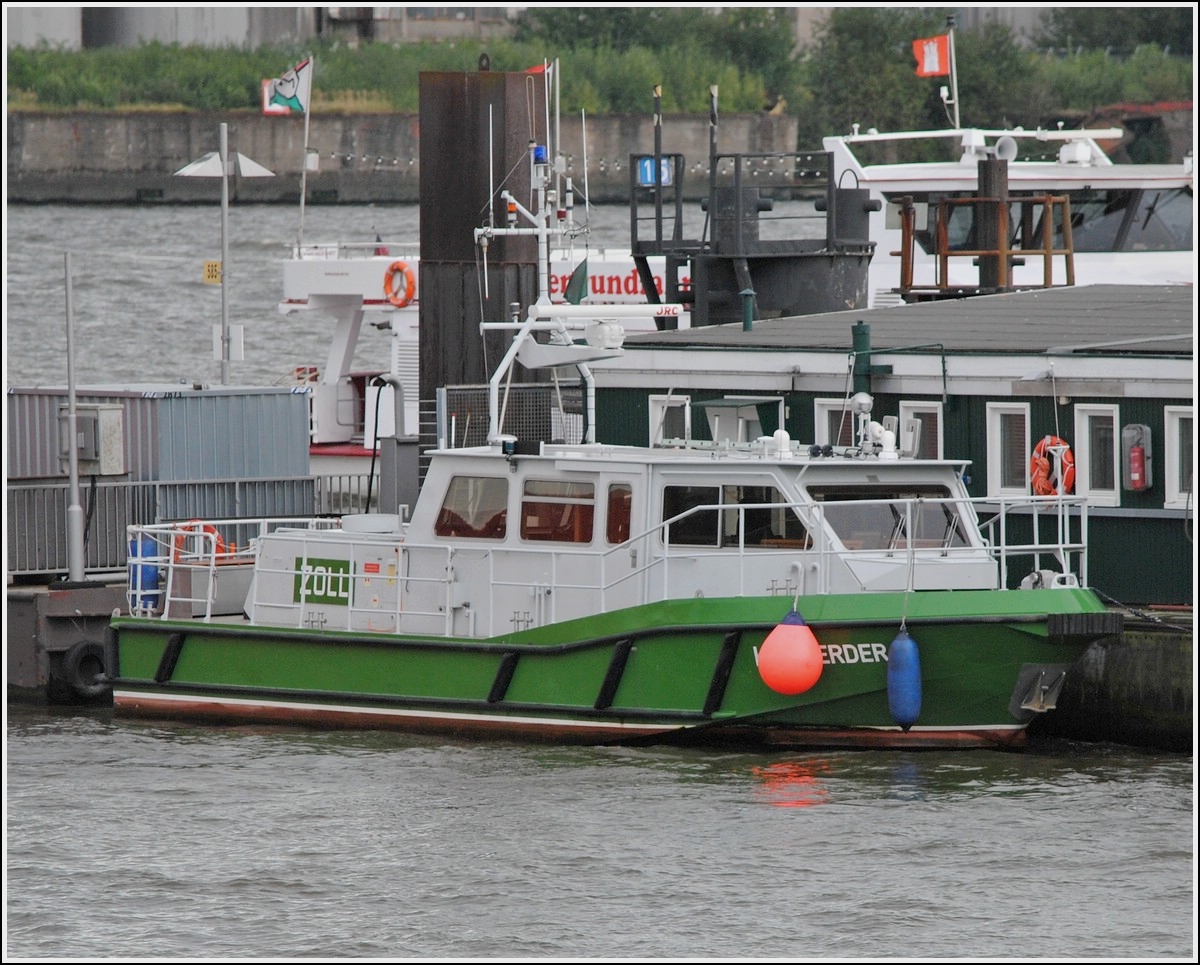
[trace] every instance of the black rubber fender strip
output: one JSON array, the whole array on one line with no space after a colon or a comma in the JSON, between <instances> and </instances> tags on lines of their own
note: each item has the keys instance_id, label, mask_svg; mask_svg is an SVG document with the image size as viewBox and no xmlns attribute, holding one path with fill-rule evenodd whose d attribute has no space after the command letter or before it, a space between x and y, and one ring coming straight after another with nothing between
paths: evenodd
<instances>
[{"instance_id":1,"label":"black rubber fender strip","mask_svg":"<svg viewBox=\"0 0 1200 965\"><path fill-rule=\"evenodd\" d=\"M155 683L160 684L170 681L180 656L185 637L182 632L169 634L167 643L155 673Z\"/></svg>"},{"instance_id":2,"label":"black rubber fender strip","mask_svg":"<svg viewBox=\"0 0 1200 965\"><path fill-rule=\"evenodd\" d=\"M1124 627L1124 614L1114 611L1100 611L1080 613L1052 613L1047 616L1047 633L1051 640L1075 637L1094 639L1121 634Z\"/></svg>"},{"instance_id":3,"label":"black rubber fender strip","mask_svg":"<svg viewBox=\"0 0 1200 965\"><path fill-rule=\"evenodd\" d=\"M607 671L594 705L594 709L601 710L609 708L612 704L624 673L625 667L633 647L633 639L625 638L620 640L615 644Z\"/></svg>"},{"instance_id":4,"label":"black rubber fender strip","mask_svg":"<svg viewBox=\"0 0 1200 965\"><path fill-rule=\"evenodd\" d=\"M503 701L513 677L520 657L519 653L509 652L502 657L498 669L487 698L487 702L491 704Z\"/></svg>"},{"instance_id":5,"label":"black rubber fender strip","mask_svg":"<svg viewBox=\"0 0 1200 965\"><path fill-rule=\"evenodd\" d=\"M118 630L110 624L105 629L105 657L104 662L107 676L110 681L120 677Z\"/></svg>"},{"instance_id":6,"label":"black rubber fender strip","mask_svg":"<svg viewBox=\"0 0 1200 965\"><path fill-rule=\"evenodd\" d=\"M742 633L738 631L731 631L725 635L714 669L713 675L703 708L704 716L710 716L720 709L738 651Z\"/></svg>"}]
</instances>

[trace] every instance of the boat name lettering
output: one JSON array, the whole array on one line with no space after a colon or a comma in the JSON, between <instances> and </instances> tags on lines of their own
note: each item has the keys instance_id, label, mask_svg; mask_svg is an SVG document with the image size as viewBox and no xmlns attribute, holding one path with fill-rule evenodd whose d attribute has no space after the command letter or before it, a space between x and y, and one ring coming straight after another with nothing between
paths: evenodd
<instances>
[{"instance_id":1,"label":"boat name lettering","mask_svg":"<svg viewBox=\"0 0 1200 965\"><path fill-rule=\"evenodd\" d=\"M645 290L635 268L625 275L615 274L602 274L592 275L589 279L589 288L592 295L645 295ZM552 295L565 293L571 277L569 273L562 275L550 273L550 291ZM655 274L654 279L655 289L661 295L664 290L663 276ZM681 287L690 288L690 278L685 277L680 280Z\"/></svg>"},{"instance_id":2,"label":"boat name lettering","mask_svg":"<svg viewBox=\"0 0 1200 965\"><path fill-rule=\"evenodd\" d=\"M347 560L296 557L293 602L318 603L332 605L349 605L351 579L350 565Z\"/></svg>"},{"instance_id":3,"label":"boat name lettering","mask_svg":"<svg viewBox=\"0 0 1200 965\"><path fill-rule=\"evenodd\" d=\"M887 661L887 647L882 643L875 642L858 644L820 644L823 655L823 663L827 665L838 664L873 663Z\"/></svg>"}]
</instances>

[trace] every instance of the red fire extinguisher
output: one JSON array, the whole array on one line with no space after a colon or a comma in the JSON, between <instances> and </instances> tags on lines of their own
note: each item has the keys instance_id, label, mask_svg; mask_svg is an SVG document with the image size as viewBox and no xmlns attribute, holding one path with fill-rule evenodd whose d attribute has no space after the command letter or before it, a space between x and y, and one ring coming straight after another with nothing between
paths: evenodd
<instances>
[{"instance_id":1,"label":"red fire extinguisher","mask_svg":"<svg viewBox=\"0 0 1200 965\"><path fill-rule=\"evenodd\" d=\"M1129 449L1129 474L1131 490L1140 491L1146 489L1145 450L1140 439Z\"/></svg>"}]
</instances>

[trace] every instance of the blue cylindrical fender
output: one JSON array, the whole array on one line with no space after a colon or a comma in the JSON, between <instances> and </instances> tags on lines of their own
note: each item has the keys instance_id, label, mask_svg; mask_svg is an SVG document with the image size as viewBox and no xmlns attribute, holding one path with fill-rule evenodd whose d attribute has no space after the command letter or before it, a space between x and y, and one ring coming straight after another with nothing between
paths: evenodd
<instances>
[{"instance_id":1,"label":"blue cylindrical fender","mask_svg":"<svg viewBox=\"0 0 1200 965\"><path fill-rule=\"evenodd\" d=\"M889 713L905 732L916 722L920 715L922 695L920 660L917 644L903 628L890 644L888 652L887 686Z\"/></svg>"}]
</instances>

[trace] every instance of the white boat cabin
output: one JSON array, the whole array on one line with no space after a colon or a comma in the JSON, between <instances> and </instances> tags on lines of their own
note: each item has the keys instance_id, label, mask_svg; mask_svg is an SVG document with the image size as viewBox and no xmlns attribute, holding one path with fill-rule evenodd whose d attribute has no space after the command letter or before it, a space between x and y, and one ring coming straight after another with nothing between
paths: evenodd
<instances>
[{"instance_id":1,"label":"white boat cabin","mask_svg":"<svg viewBox=\"0 0 1200 965\"><path fill-rule=\"evenodd\" d=\"M436 451L409 524L393 516L347 517L340 530L282 529L262 537L247 612L254 624L484 637L666 599L949 589L992 589L1005 585L995 532L986 538L961 478L964 463L905 458L893 450L849 450L837 455L794 451L785 432L743 446L637 448L541 444L536 453L523 453L510 439L485 447ZM1073 550L1062 545L1038 549L1061 558Z\"/></svg>"}]
</instances>

